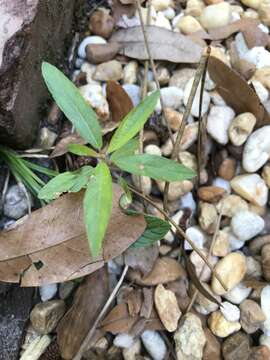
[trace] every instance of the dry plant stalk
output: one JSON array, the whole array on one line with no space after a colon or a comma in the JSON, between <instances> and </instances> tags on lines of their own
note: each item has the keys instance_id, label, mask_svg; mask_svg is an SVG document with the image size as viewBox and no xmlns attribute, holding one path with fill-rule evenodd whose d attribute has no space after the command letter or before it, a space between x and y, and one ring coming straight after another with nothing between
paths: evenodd
<instances>
[{"instance_id":1,"label":"dry plant stalk","mask_svg":"<svg viewBox=\"0 0 270 360\"><path fill-rule=\"evenodd\" d=\"M192 241L185 233L181 228L182 227L178 226L176 222L170 218L166 211L165 211L161 208L153 201L147 196L142 194L133 187L129 185L129 189L135 194L150 204L159 211L170 224L175 227L177 235L185 239L196 253L202 258L205 263L209 268L220 283L225 290L228 291L227 287L223 281L220 277L216 272L211 264L208 259L201 251Z\"/></svg>"},{"instance_id":2,"label":"dry plant stalk","mask_svg":"<svg viewBox=\"0 0 270 360\"><path fill-rule=\"evenodd\" d=\"M136 0L136 4L139 15L141 28L142 28L143 35L145 46L151 66L153 73L154 78L157 88L159 91L161 90L160 85L158 79L156 68L154 61L151 55L148 39L143 20L143 18L139 0ZM165 114L164 107L165 109L163 98L161 92L160 95L160 102L167 129L168 129L169 135L172 142L174 145L174 141L172 132L170 127L169 124L166 113ZM150 5L149 8L150 10Z\"/></svg>"},{"instance_id":3,"label":"dry plant stalk","mask_svg":"<svg viewBox=\"0 0 270 360\"><path fill-rule=\"evenodd\" d=\"M209 260L215 244L220 227L221 220L223 212L223 204L222 206L219 215L216 227L209 250L209 253L207 257L208 259ZM186 313L188 313L191 309L195 302L198 294L198 290L196 288L195 291L189 304L187 308ZM199 276L199 280L201 280L203 273L205 269L206 264L203 265L205 266L203 266ZM224 290L225 288L223 284Z\"/></svg>"},{"instance_id":4,"label":"dry plant stalk","mask_svg":"<svg viewBox=\"0 0 270 360\"><path fill-rule=\"evenodd\" d=\"M126 265L123 271L119 280L111 294L103 308L93 325L90 329L87 335L81 345L80 348L75 356L73 360L81 360L83 356L84 353L89 345L92 338L98 325L105 315L110 306L112 302L116 296L123 282L129 267Z\"/></svg>"},{"instance_id":5,"label":"dry plant stalk","mask_svg":"<svg viewBox=\"0 0 270 360\"><path fill-rule=\"evenodd\" d=\"M192 106L201 78L203 79L201 86L200 98L199 113L199 125L200 123L202 106L204 82L207 68L208 61L210 54L212 48L208 47L205 54L201 58L200 62L195 74L194 79L191 90L183 117L182 121L178 130L176 140L174 144L173 143L173 148L171 158L174 160L178 160L178 156L180 148L181 141L183 136L186 123L191 111ZM169 182L165 182L163 206L165 211L168 211L168 204ZM200 133L197 137L200 138Z\"/></svg>"}]
</instances>

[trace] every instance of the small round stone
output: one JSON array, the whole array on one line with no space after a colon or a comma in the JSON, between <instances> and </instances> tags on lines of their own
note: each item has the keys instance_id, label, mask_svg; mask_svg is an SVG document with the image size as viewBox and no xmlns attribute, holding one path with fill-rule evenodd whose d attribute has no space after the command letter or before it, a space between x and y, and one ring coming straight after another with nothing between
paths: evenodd
<instances>
[{"instance_id":1,"label":"small round stone","mask_svg":"<svg viewBox=\"0 0 270 360\"><path fill-rule=\"evenodd\" d=\"M203 27L208 30L211 29L222 26L228 25L230 21L231 13L231 11L230 4L226 2L222 2L214 5L210 5L204 8L201 15L199 19Z\"/></svg>"},{"instance_id":2,"label":"small round stone","mask_svg":"<svg viewBox=\"0 0 270 360\"><path fill-rule=\"evenodd\" d=\"M268 198L268 188L265 183L263 179L257 174L243 174L245 175L240 175L236 177L231 180L231 186L234 191L245 199L249 201L253 204L258 206L262 206L266 205Z\"/></svg>"},{"instance_id":3,"label":"small round stone","mask_svg":"<svg viewBox=\"0 0 270 360\"><path fill-rule=\"evenodd\" d=\"M249 295L251 293L252 289L247 287L242 283L239 283L239 284L225 294L223 295L225 299L235 304L239 304L243 302Z\"/></svg>"},{"instance_id":4,"label":"small round stone","mask_svg":"<svg viewBox=\"0 0 270 360\"><path fill-rule=\"evenodd\" d=\"M259 329L261 324L266 320L265 316L262 310L258 304L255 301L248 299L241 303L240 305L241 317L240 322L243 329L246 333L251 334L255 332Z\"/></svg>"},{"instance_id":5,"label":"small round stone","mask_svg":"<svg viewBox=\"0 0 270 360\"><path fill-rule=\"evenodd\" d=\"M186 16L180 17L180 18L176 25L176 29L177 27L182 33L187 35L199 31L203 30L202 26L201 25L197 19L192 16L188 15Z\"/></svg>"},{"instance_id":6,"label":"small round stone","mask_svg":"<svg viewBox=\"0 0 270 360\"><path fill-rule=\"evenodd\" d=\"M232 321L230 322L239 321L240 317L240 311L238 307L231 303L227 301L223 302L222 303L220 309L221 312L227 321Z\"/></svg>"},{"instance_id":7,"label":"small round stone","mask_svg":"<svg viewBox=\"0 0 270 360\"><path fill-rule=\"evenodd\" d=\"M233 109L227 106L212 106L208 116L207 119L207 131L212 138L219 143L223 145L227 144L229 140L228 135L228 130L235 115Z\"/></svg>"},{"instance_id":8,"label":"small round stone","mask_svg":"<svg viewBox=\"0 0 270 360\"><path fill-rule=\"evenodd\" d=\"M197 89L192 105L191 110L191 114L196 117L200 116L199 115L199 112L200 96L201 82ZM210 95L205 90L203 93L203 98L201 114L203 116L208 111L210 103ZM188 100L192 87L194 79L193 76L187 83L184 90L184 96L183 101L185 106L187 106Z\"/></svg>"},{"instance_id":9,"label":"small round stone","mask_svg":"<svg viewBox=\"0 0 270 360\"><path fill-rule=\"evenodd\" d=\"M252 212L248 211L240 211L234 215L231 222L231 226L234 234L241 240L246 241L251 239L257 235L263 230L265 223L263 219L258 215Z\"/></svg>"},{"instance_id":10,"label":"small round stone","mask_svg":"<svg viewBox=\"0 0 270 360\"><path fill-rule=\"evenodd\" d=\"M83 59L87 58L86 57L86 46L90 44L106 44L107 42L105 39L99 36L89 36L85 38L84 39L80 44L78 48L78 56Z\"/></svg>"},{"instance_id":11,"label":"small round stone","mask_svg":"<svg viewBox=\"0 0 270 360\"><path fill-rule=\"evenodd\" d=\"M219 337L223 338L227 337L235 332L240 331L241 327L240 323L237 321L233 322L226 320L221 311L212 312L208 319L208 324L210 329L213 333L215 335Z\"/></svg>"},{"instance_id":12,"label":"small round stone","mask_svg":"<svg viewBox=\"0 0 270 360\"><path fill-rule=\"evenodd\" d=\"M232 144L236 146L240 146L244 144L248 137L251 133L256 123L256 119L254 115L251 113L246 112L248 113L243 113L239 115L233 119L229 128L229 137Z\"/></svg>"},{"instance_id":13,"label":"small round stone","mask_svg":"<svg viewBox=\"0 0 270 360\"><path fill-rule=\"evenodd\" d=\"M216 294L221 295L225 294L225 293L230 290L242 281L247 269L246 264L245 256L240 253L233 252L227 255L218 262L215 267L215 270L220 279L223 281L227 288L227 291L223 287L214 275L212 275L212 280L211 285L212 289Z\"/></svg>"},{"instance_id":14,"label":"small round stone","mask_svg":"<svg viewBox=\"0 0 270 360\"><path fill-rule=\"evenodd\" d=\"M108 39L111 35L113 31L114 27L114 21L113 17L109 14L107 10L103 9L99 9L93 13L90 19L89 28L92 33L106 39Z\"/></svg>"}]
</instances>

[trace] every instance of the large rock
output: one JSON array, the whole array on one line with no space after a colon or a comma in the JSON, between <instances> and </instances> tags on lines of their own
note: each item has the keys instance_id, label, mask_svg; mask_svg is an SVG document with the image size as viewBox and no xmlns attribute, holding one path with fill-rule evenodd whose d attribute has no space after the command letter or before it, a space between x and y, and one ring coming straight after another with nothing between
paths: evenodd
<instances>
[{"instance_id":1,"label":"large rock","mask_svg":"<svg viewBox=\"0 0 270 360\"><path fill-rule=\"evenodd\" d=\"M0 142L21 148L30 146L34 139L39 124L40 116L39 111L41 106L48 97L48 93L41 79L41 63L44 59L55 64L63 55L63 51L66 45L67 36L71 34L72 21L76 0L64 0L60 1L50 0L0 0L0 124Z\"/></svg>"}]
</instances>

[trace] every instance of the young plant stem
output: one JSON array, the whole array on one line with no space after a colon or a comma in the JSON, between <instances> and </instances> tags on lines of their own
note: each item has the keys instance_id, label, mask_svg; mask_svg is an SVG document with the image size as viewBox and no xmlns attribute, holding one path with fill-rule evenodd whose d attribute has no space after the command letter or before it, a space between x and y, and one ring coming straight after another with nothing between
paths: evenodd
<instances>
[{"instance_id":1,"label":"young plant stem","mask_svg":"<svg viewBox=\"0 0 270 360\"><path fill-rule=\"evenodd\" d=\"M223 210L223 206L222 206L220 211L216 227L214 235L213 235L211 244L209 249L209 253L207 257L208 259L209 261L215 244L216 242L217 236L220 228L220 224L222 216ZM195 302L199 291L196 288L195 291L187 308L186 313L188 313L191 309L194 303ZM199 279L200 281L205 270L205 265L207 264L204 264L199 276Z\"/></svg>"},{"instance_id":2,"label":"young plant stem","mask_svg":"<svg viewBox=\"0 0 270 360\"><path fill-rule=\"evenodd\" d=\"M98 325L101 320L102 320L110 306L112 302L116 296L123 282L128 270L128 265L126 265L117 284L112 292L103 308L85 338L82 343L77 353L73 359L74 360L81 360L85 351L89 345L91 340Z\"/></svg>"},{"instance_id":3,"label":"young plant stem","mask_svg":"<svg viewBox=\"0 0 270 360\"><path fill-rule=\"evenodd\" d=\"M192 241L175 221L170 218L166 211L165 211L161 208L153 201L147 196L143 194L138 191L132 186L129 185L128 188L135 194L158 210L164 217L176 230L176 234L179 237L181 242L183 240L180 238L184 238L189 244L196 253L202 258L205 263L209 268L225 290L227 291L227 288L223 281L216 272L211 264L208 259L201 251Z\"/></svg>"},{"instance_id":4,"label":"young plant stem","mask_svg":"<svg viewBox=\"0 0 270 360\"><path fill-rule=\"evenodd\" d=\"M210 52L210 47L208 47L206 53L202 55L197 69L195 74L194 79L191 90L185 110L183 116L183 118L178 130L176 139L174 145L173 143L173 148L171 156L171 160L178 160L178 156L180 148L181 141L184 133L186 123L191 111L192 106L199 84L204 72L206 72L207 64ZM166 181L164 189L163 205L164 211L168 211L168 196L170 183ZM200 108L201 110L202 97L200 99ZM200 87L203 89L203 86Z\"/></svg>"},{"instance_id":5,"label":"young plant stem","mask_svg":"<svg viewBox=\"0 0 270 360\"><path fill-rule=\"evenodd\" d=\"M151 66L153 73L154 78L157 88L159 91L161 90L160 85L158 79L156 68L154 61L152 57L149 45L149 43L146 30L144 25L142 13L140 4L140 0L136 0L137 9L139 14L140 23L143 35L146 50ZM165 108L163 98L161 92L160 95L160 102L167 129L171 140L174 145L174 140L171 128L170 128L168 120L165 112L164 109Z\"/></svg>"}]
</instances>

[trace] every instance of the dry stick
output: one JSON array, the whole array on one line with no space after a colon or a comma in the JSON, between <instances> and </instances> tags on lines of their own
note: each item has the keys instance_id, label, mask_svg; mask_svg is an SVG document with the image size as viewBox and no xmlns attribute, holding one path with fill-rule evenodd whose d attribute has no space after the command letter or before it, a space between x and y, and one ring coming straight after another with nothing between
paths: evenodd
<instances>
[{"instance_id":1,"label":"dry stick","mask_svg":"<svg viewBox=\"0 0 270 360\"><path fill-rule=\"evenodd\" d=\"M106 313L112 302L116 296L123 282L129 267L126 265L123 271L119 280L114 289L103 308L94 323L92 327L89 331L81 345L77 353L73 359L74 360L81 360L82 357L86 349L89 344L92 337L100 321L102 320Z\"/></svg>"},{"instance_id":2,"label":"dry stick","mask_svg":"<svg viewBox=\"0 0 270 360\"><path fill-rule=\"evenodd\" d=\"M143 18L141 9L140 4L140 0L136 0L138 13L139 13L140 23L142 30L146 51L150 62L153 73L154 79L158 90L161 91L156 70L156 67L153 59L151 53L148 40L147 35L143 21ZM168 121L167 116L164 110L165 108L163 98L160 91L160 94L160 102L163 114L170 138L173 144L174 144L174 140L172 132Z\"/></svg>"},{"instance_id":3,"label":"dry stick","mask_svg":"<svg viewBox=\"0 0 270 360\"><path fill-rule=\"evenodd\" d=\"M188 100L186 108L184 112L182 121L178 130L177 136L173 148L171 158L174 160L178 160L178 155L182 138L183 136L186 123L189 116L196 93L198 87L202 76L204 71L205 70L209 55L208 54L208 47L207 49L207 53L202 56L195 74L194 79L191 90ZM164 189L163 207L166 212L168 209L168 196L170 183L166 181Z\"/></svg>"},{"instance_id":4,"label":"dry stick","mask_svg":"<svg viewBox=\"0 0 270 360\"><path fill-rule=\"evenodd\" d=\"M147 59L144 63L144 74L143 85L142 96L142 100L146 97L147 93L148 78L149 62ZM140 131L139 136L139 153L142 154L143 152L144 131L144 129L143 127ZM151 0L148 2L147 9L147 26L149 25L150 21L150 14L151 4ZM142 176L139 176L139 182L140 190L143 194L144 192L142 184ZM146 212L146 208L145 203L143 203L145 210Z\"/></svg>"},{"instance_id":5,"label":"dry stick","mask_svg":"<svg viewBox=\"0 0 270 360\"><path fill-rule=\"evenodd\" d=\"M211 47L209 46L208 45L206 56L207 56L206 61L203 72L201 86L200 91L199 110L199 116L198 120L199 124L198 133L197 155L198 169L197 168L198 185L200 185L200 181L201 161L201 151L202 123L202 111L203 97L204 87L206 76L208 64L209 59L211 51Z\"/></svg>"},{"instance_id":6,"label":"dry stick","mask_svg":"<svg viewBox=\"0 0 270 360\"><path fill-rule=\"evenodd\" d=\"M210 247L208 257L207 255L208 260L210 259L212 251L216 242L217 236L220 228L220 224L222 216L223 210L223 204L225 203L222 203L222 204L216 227L215 232L213 236L212 241ZM187 314L191 309L195 301L199 291L196 289L194 293L186 311ZM205 269L205 264L204 264L199 276L199 280L201 280L203 273Z\"/></svg>"},{"instance_id":7,"label":"dry stick","mask_svg":"<svg viewBox=\"0 0 270 360\"><path fill-rule=\"evenodd\" d=\"M180 235L182 237L189 243L192 248L203 260L210 269L222 286L226 291L228 290L226 285L225 285L223 281L216 272L206 256L200 250L177 224L177 223L168 216L168 214L153 201L147 196L143 194L136 190L133 186L129 185L128 186L128 187L132 192L140 197L150 204L160 212L166 219L169 222L174 226L176 230L176 234Z\"/></svg>"}]
</instances>

